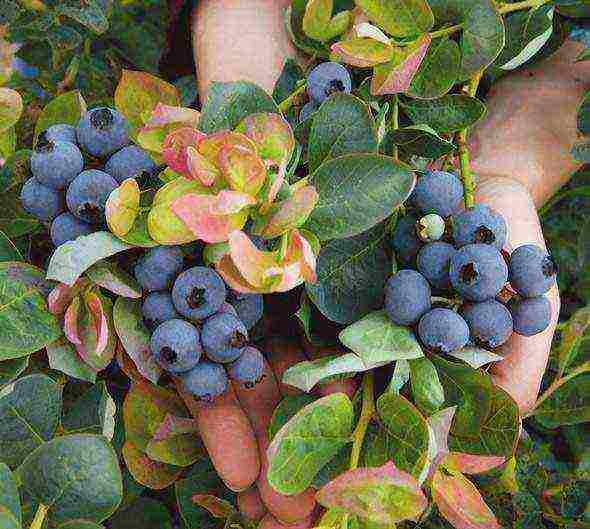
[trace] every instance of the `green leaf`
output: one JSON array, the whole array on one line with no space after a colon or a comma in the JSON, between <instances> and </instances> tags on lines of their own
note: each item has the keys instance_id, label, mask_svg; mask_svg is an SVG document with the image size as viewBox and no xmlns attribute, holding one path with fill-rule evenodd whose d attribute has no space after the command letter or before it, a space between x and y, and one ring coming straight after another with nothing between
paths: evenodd
<instances>
[{"instance_id":1,"label":"green leaf","mask_svg":"<svg viewBox=\"0 0 590 529\"><path fill-rule=\"evenodd\" d=\"M361 233L371 228L391 215L395 209L407 199L415 184L415 175L408 166L389 157L377 154L350 154L326 161L312 175L312 183L318 191L319 199L305 226L323 240L350 237Z\"/></svg>"},{"instance_id":2,"label":"green leaf","mask_svg":"<svg viewBox=\"0 0 590 529\"><path fill-rule=\"evenodd\" d=\"M317 262L317 283L306 283L306 290L311 300L326 317L339 323L351 323L381 305L385 284L391 273L391 260L387 253L387 234L381 225L374 229L352 238L333 240L322 249Z\"/></svg>"},{"instance_id":3,"label":"green leaf","mask_svg":"<svg viewBox=\"0 0 590 529\"><path fill-rule=\"evenodd\" d=\"M10 157L15 153L17 140L15 127L10 127L10 128L2 132L0 136L0 155L5 159Z\"/></svg>"},{"instance_id":4,"label":"green leaf","mask_svg":"<svg viewBox=\"0 0 590 529\"><path fill-rule=\"evenodd\" d=\"M4 233L0 231L0 262L11 261L21 261L23 260L22 256L17 248L14 244Z\"/></svg>"},{"instance_id":5,"label":"green leaf","mask_svg":"<svg viewBox=\"0 0 590 529\"><path fill-rule=\"evenodd\" d=\"M63 94L51 100L43 109L37 120L35 127L35 142L41 132L56 124L67 124L75 127L87 110L86 103L78 90L74 90Z\"/></svg>"},{"instance_id":6,"label":"green leaf","mask_svg":"<svg viewBox=\"0 0 590 529\"><path fill-rule=\"evenodd\" d=\"M206 133L211 133L226 129L232 130L248 115L260 112L278 113L278 108L270 96L263 90L255 84L244 81L225 83L215 82L210 85L207 99L203 107L199 124L199 129Z\"/></svg>"},{"instance_id":7,"label":"green leaf","mask_svg":"<svg viewBox=\"0 0 590 529\"><path fill-rule=\"evenodd\" d=\"M100 231L88 235L79 237L75 240L67 242L56 249L51 258L47 272L47 278L55 280L72 286L80 276L91 266L101 260L131 248L128 244L124 243L109 232Z\"/></svg>"},{"instance_id":8,"label":"green leaf","mask_svg":"<svg viewBox=\"0 0 590 529\"><path fill-rule=\"evenodd\" d=\"M441 382L444 388L446 399L446 406L458 406L455 414L452 432L457 435L474 437L478 435L484 423L490 412L492 397L492 385L490 377L470 367L450 362L435 354L431 359L438 371Z\"/></svg>"},{"instance_id":9,"label":"green leaf","mask_svg":"<svg viewBox=\"0 0 590 529\"><path fill-rule=\"evenodd\" d=\"M25 371L29 363L29 357L27 356L0 362L0 390L6 385L13 381Z\"/></svg>"},{"instance_id":10,"label":"green leaf","mask_svg":"<svg viewBox=\"0 0 590 529\"><path fill-rule=\"evenodd\" d=\"M95 284L119 296L130 298L140 298L142 295L142 288L132 276L120 268L114 263L100 261L87 270L86 276Z\"/></svg>"},{"instance_id":11,"label":"green leaf","mask_svg":"<svg viewBox=\"0 0 590 529\"><path fill-rule=\"evenodd\" d=\"M426 358L421 358L409 361L410 371L410 378L413 398L417 407L429 416L439 410L445 401L445 397L444 390L438 376L436 369L431 361Z\"/></svg>"},{"instance_id":12,"label":"green leaf","mask_svg":"<svg viewBox=\"0 0 590 529\"><path fill-rule=\"evenodd\" d=\"M471 366L472 368L477 369L493 362L497 362L503 360L503 356L488 350L468 345L462 349L449 353L449 356L460 360Z\"/></svg>"},{"instance_id":13,"label":"green leaf","mask_svg":"<svg viewBox=\"0 0 590 529\"><path fill-rule=\"evenodd\" d=\"M47 311L45 300L38 286L44 282L43 272L35 267L26 263L14 262L0 263L0 328L3 338L0 344L0 360L16 358L35 352L60 337L62 331L55 316Z\"/></svg>"},{"instance_id":14,"label":"green leaf","mask_svg":"<svg viewBox=\"0 0 590 529\"><path fill-rule=\"evenodd\" d=\"M316 400L315 396L304 394L298 394L296 395L288 395L278 404L273 413L271 421L268 427L269 438L271 441L279 430L299 411L308 404L310 404Z\"/></svg>"},{"instance_id":15,"label":"green leaf","mask_svg":"<svg viewBox=\"0 0 590 529\"><path fill-rule=\"evenodd\" d=\"M113 516L109 520L109 529L173 529L172 518L169 511L165 505L159 501L148 497L141 497L125 510L120 510Z\"/></svg>"},{"instance_id":16,"label":"green leaf","mask_svg":"<svg viewBox=\"0 0 590 529\"><path fill-rule=\"evenodd\" d=\"M9 468L4 463L0 463L0 527L3 529L20 529L22 522L20 499L17 484Z\"/></svg>"},{"instance_id":17,"label":"green leaf","mask_svg":"<svg viewBox=\"0 0 590 529\"><path fill-rule=\"evenodd\" d=\"M300 65L293 58L287 58L284 63L283 68L279 77L277 80L273 90L272 97L276 103L280 103L292 94L292 92L297 88L297 83L305 79L305 75Z\"/></svg>"},{"instance_id":18,"label":"green leaf","mask_svg":"<svg viewBox=\"0 0 590 529\"><path fill-rule=\"evenodd\" d=\"M62 400L62 388L50 378L44 375L37 374L24 377L2 389L0 400L0 460L13 468L21 464L24 458L36 448L52 438L58 426L61 412Z\"/></svg>"},{"instance_id":19,"label":"green leaf","mask_svg":"<svg viewBox=\"0 0 590 529\"><path fill-rule=\"evenodd\" d=\"M406 359L415 359L423 356L423 352L411 329L394 324L383 309L369 314L346 328L340 333L339 338L342 343L357 354L366 365L378 366L387 364L395 360Z\"/></svg>"},{"instance_id":20,"label":"green leaf","mask_svg":"<svg viewBox=\"0 0 590 529\"><path fill-rule=\"evenodd\" d=\"M461 58L461 53L458 45L455 41L448 38L433 40L417 72L414 76L412 80L409 88L406 92L409 96L420 99L434 99L442 96L451 90L457 80L459 73Z\"/></svg>"},{"instance_id":21,"label":"green leaf","mask_svg":"<svg viewBox=\"0 0 590 529\"><path fill-rule=\"evenodd\" d=\"M84 520L72 520L72 521L61 524L56 529L104 529L104 526L90 521Z\"/></svg>"},{"instance_id":22,"label":"green leaf","mask_svg":"<svg viewBox=\"0 0 590 529\"><path fill-rule=\"evenodd\" d=\"M58 340L47 345L46 348L49 364L51 368L62 372L74 378L94 383L96 380L97 371L91 368L80 356L73 345L63 337Z\"/></svg>"},{"instance_id":23,"label":"green leaf","mask_svg":"<svg viewBox=\"0 0 590 529\"><path fill-rule=\"evenodd\" d=\"M455 151L456 147L453 143L442 138L432 129L426 125L416 125L401 128L391 131L389 135L394 144L400 146L403 150L409 154L431 159L436 159Z\"/></svg>"},{"instance_id":24,"label":"green leaf","mask_svg":"<svg viewBox=\"0 0 590 529\"><path fill-rule=\"evenodd\" d=\"M492 386L490 410L482 425L479 433L473 437L460 437L452 432L449 438L449 446L451 450L470 454L486 456L503 456L510 457L515 451L520 433L520 414L517 404L504 390L497 386Z\"/></svg>"},{"instance_id":25,"label":"green leaf","mask_svg":"<svg viewBox=\"0 0 590 529\"><path fill-rule=\"evenodd\" d=\"M16 91L12 89L4 87L0 87L0 132L5 134L7 130L12 128L19 120L23 110L23 101L21 95Z\"/></svg>"},{"instance_id":26,"label":"green leaf","mask_svg":"<svg viewBox=\"0 0 590 529\"><path fill-rule=\"evenodd\" d=\"M108 20L103 9L97 0L85 0L77 6L73 5L64 4L56 6L56 12L72 19L91 30L97 34L101 34L107 31L109 26Z\"/></svg>"},{"instance_id":27,"label":"green leaf","mask_svg":"<svg viewBox=\"0 0 590 529\"><path fill-rule=\"evenodd\" d=\"M582 423L590 421L590 380L589 366L587 370L569 379L555 391L535 409L534 415L539 422L544 426L548 428L555 428L559 426Z\"/></svg>"},{"instance_id":28,"label":"green leaf","mask_svg":"<svg viewBox=\"0 0 590 529\"><path fill-rule=\"evenodd\" d=\"M290 421L279 430L268 449L269 464L268 481L275 490L282 494L293 495L302 492L309 486L320 469L327 463L349 442L352 431L354 410L351 401L345 394L337 393L319 399L300 410Z\"/></svg>"},{"instance_id":29,"label":"green leaf","mask_svg":"<svg viewBox=\"0 0 590 529\"><path fill-rule=\"evenodd\" d=\"M421 476L428 462L429 434L426 420L415 406L404 397L393 393L384 393L377 401L377 410L380 422L380 429L371 429L364 456L365 464L369 466L380 466L389 461L393 461L397 467L411 474L417 478Z\"/></svg>"},{"instance_id":30,"label":"green leaf","mask_svg":"<svg viewBox=\"0 0 590 529\"><path fill-rule=\"evenodd\" d=\"M390 34L395 37L410 37L427 32L431 29L434 23L434 16L426 0L355 0L356 5L360 6L370 20Z\"/></svg>"},{"instance_id":31,"label":"green leaf","mask_svg":"<svg viewBox=\"0 0 590 529\"><path fill-rule=\"evenodd\" d=\"M575 160L584 163L590 163L590 142L582 142L574 145L571 150L571 153Z\"/></svg>"},{"instance_id":32,"label":"green leaf","mask_svg":"<svg viewBox=\"0 0 590 529\"><path fill-rule=\"evenodd\" d=\"M105 382L102 381L92 387L64 410L62 425L65 431L70 434L77 433L85 433L100 434L112 441L115 427L115 421L116 405L108 391Z\"/></svg>"},{"instance_id":33,"label":"green leaf","mask_svg":"<svg viewBox=\"0 0 590 529\"><path fill-rule=\"evenodd\" d=\"M579 353L582 342L586 340L590 334L590 307L585 307L575 312L568 321L561 334L561 339L556 352L558 360L558 376L562 376L570 364L575 360Z\"/></svg>"},{"instance_id":34,"label":"green leaf","mask_svg":"<svg viewBox=\"0 0 590 529\"><path fill-rule=\"evenodd\" d=\"M122 480L116 453L104 437L84 434L76 434L59 437L42 445L26 458L18 470L24 488L38 501L50 507L48 516L55 524L80 518L100 522L110 516L117 508L122 498Z\"/></svg>"},{"instance_id":35,"label":"green leaf","mask_svg":"<svg viewBox=\"0 0 590 529\"><path fill-rule=\"evenodd\" d=\"M433 101L424 101L415 99L403 101L401 105L405 112L415 124L426 124L440 134L456 132L472 126L484 117L487 107L476 98L462 94L446 95Z\"/></svg>"},{"instance_id":36,"label":"green leaf","mask_svg":"<svg viewBox=\"0 0 590 529\"><path fill-rule=\"evenodd\" d=\"M311 38L322 42L330 40L342 33L348 28L351 19L350 12L347 11L341 12L332 17L333 7L333 0L308 0L302 22L302 28L304 33Z\"/></svg>"},{"instance_id":37,"label":"green leaf","mask_svg":"<svg viewBox=\"0 0 590 529\"><path fill-rule=\"evenodd\" d=\"M311 128L308 144L308 160L311 173L315 170L325 161L345 154L377 152L377 138L375 122L368 106L361 100L349 94L337 93L325 101L315 115Z\"/></svg>"}]
</instances>

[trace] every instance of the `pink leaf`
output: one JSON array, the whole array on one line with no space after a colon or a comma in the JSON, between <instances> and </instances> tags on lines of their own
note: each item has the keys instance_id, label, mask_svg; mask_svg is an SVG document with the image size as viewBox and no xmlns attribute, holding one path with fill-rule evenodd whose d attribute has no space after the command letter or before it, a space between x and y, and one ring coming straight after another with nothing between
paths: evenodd
<instances>
[{"instance_id":1,"label":"pink leaf","mask_svg":"<svg viewBox=\"0 0 590 529\"><path fill-rule=\"evenodd\" d=\"M68 307L71 303L77 290L76 285L71 286L59 282L48 295L47 302L49 312L57 316L64 314Z\"/></svg>"},{"instance_id":2,"label":"pink leaf","mask_svg":"<svg viewBox=\"0 0 590 529\"><path fill-rule=\"evenodd\" d=\"M211 186L220 175L220 172L217 167L201 154L192 145L186 148L187 160L187 164L188 172L191 178L198 180L204 185L208 187Z\"/></svg>"},{"instance_id":3,"label":"pink leaf","mask_svg":"<svg viewBox=\"0 0 590 529\"><path fill-rule=\"evenodd\" d=\"M254 196L259 192L267 178L267 174L265 166L257 154L253 151L241 145L226 145L221 148L218 158L218 162L224 178L232 189L246 193Z\"/></svg>"},{"instance_id":4,"label":"pink leaf","mask_svg":"<svg viewBox=\"0 0 590 529\"><path fill-rule=\"evenodd\" d=\"M291 197L281 202L276 204L276 211L270 215L269 219L261 235L266 238L274 238L303 224L314 208L318 199L318 194L314 186L309 185L298 189L294 191Z\"/></svg>"},{"instance_id":5,"label":"pink leaf","mask_svg":"<svg viewBox=\"0 0 590 529\"><path fill-rule=\"evenodd\" d=\"M231 233L229 237L230 253L232 260L236 267L247 282L255 287L265 287L271 278L269 277L268 270L276 269L278 265L276 253L272 252L264 251L259 250L245 233L236 230Z\"/></svg>"},{"instance_id":6,"label":"pink leaf","mask_svg":"<svg viewBox=\"0 0 590 529\"><path fill-rule=\"evenodd\" d=\"M494 515L487 505L474 485L464 476L460 474L447 475L439 470L434 475L431 490L433 499L443 517L457 529L501 529Z\"/></svg>"},{"instance_id":7,"label":"pink leaf","mask_svg":"<svg viewBox=\"0 0 590 529\"><path fill-rule=\"evenodd\" d=\"M216 270L223 278L226 283L233 289L242 293L259 293L258 289L249 284L244 278L233 262L230 255L224 255L216 265Z\"/></svg>"},{"instance_id":8,"label":"pink leaf","mask_svg":"<svg viewBox=\"0 0 590 529\"><path fill-rule=\"evenodd\" d=\"M316 257L310 244L305 237L302 236L298 230L293 230L290 239L291 244L288 250L286 258L287 261L295 261L299 262L301 270L301 274L306 281L313 283L317 280L315 269L316 269Z\"/></svg>"},{"instance_id":9,"label":"pink leaf","mask_svg":"<svg viewBox=\"0 0 590 529\"><path fill-rule=\"evenodd\" d=\"M109 336L108 320L103 308L101 298L96 294L90 293L85 296L86 305L90 313L94 326L94 330L96 337L96 348L94 352L99 356L103 353L107 345Z\"/></svg>"},{"instance_id":10,"label":"pink leaf","mask_svg":"<svg viewBox=\"0 0 590 529\"><path fill-rule=\"evenodd\" d=\"M458 452L450 452L443 460L442 465L449 470L469 474L476 474L483 473L503 465L506 460L506 458L502 456L486 456L476 455Z\"/></svg>"},{"instance_id":11,"label":"pink leaf","mask_svg":"<svg viewBox=\"0 0 590 529\"><path fill-rule=\"evenodd\" d=\"M228 215L240 212L243 209L256 203L256 199L249 195L238 191L222 190L217 194L215 203L214 201L210 208L210 212L214 215Z\"/></svg>"},{"instance_id":12,"label":"pink leaf","mask_svg":"<svg viewBox=\"0 0 590 529\"><path fill-rule=\"evenodd\" d=\"M316 496L318 502L328 508L340 509L379 524L390 525L406 520L417 520L426 507L428 503L416 479L409 474L397 468L392 462L387 462L384 466L376 468L363 468L347 471L323 487Z\"/></svg>"},{"instance_id":13,"label":"pink leaf","mask_svg":"<svg viewBox=\"0 0 590 529\"><path fill-rule=\"evenodd\" d=\"M196 147L202 139L205 138L205 134L192 128L187 127L183 127L172 132L166 137L163 143L163 158L171 169L187 177L190 177L187 162L187 147L191 146Z\"/></svg>"},{"instance_id":14,"label":"pink leaf","mask_svg":"<svg viewBox=\"0 0 590 529\"><path fill-rule=\"evenodd\" d=\"M249 138L242 134L225 130L208 135L199 143L198 151L210 161L217 165L219 160L218 159L222 148L233 146L240 146L249 151L256 154L256 146Z\"/></svg>"},{"instance_id":15,"label":"pink leaf","mask_svg":"<svg viewBox=\"0 0 590 529\"><path fill-rule=\"evenodd\" d=\"M142 130L158 128L166 126L175 123L183 123L188 127L192 127L196 128L200 115L199 111L189 108L169 105L159 102L152 112L150 119L147 121Z\"/></svg>"},{"instance_id":16,"label":"pink leaf","mask_svg":"<svg viewBox=\"0 0 590 529\"><path fill-rule=\"evenodd\" d=\"M196 422L194 419L175 415L168 413L162 422L157 428L152 438L154 441L163 441L178 435L189 433L194 433L198 432L198 427Z\"/></svg>"},{"instance_id":17,"label":"pink leaf","mask_svg":"<svg viewBox=\"0 0 590 529\"><path fill-rule=\"evenodd\" d=\"M66 311L64 318L64 333L67 339L73 344L77 346L81 345L82 341L79 335L78 320L80 315L81 305L81 300L79 296L75 296Z\"/></svg>"}]
</instances>

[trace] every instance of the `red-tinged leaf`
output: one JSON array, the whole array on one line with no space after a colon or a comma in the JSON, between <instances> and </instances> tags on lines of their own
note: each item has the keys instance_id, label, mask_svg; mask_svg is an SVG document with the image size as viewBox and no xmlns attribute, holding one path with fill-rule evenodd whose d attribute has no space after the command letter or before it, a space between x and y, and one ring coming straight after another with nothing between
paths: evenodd
<instances>
[{"instance_id":1,"label":"red-tinged leaf","mask_svg":"<svg viewBox=\"0 0 590 529\"><path fill-rule=\"evenodd\" d=\"M94 328L94 332L96 336L96 354L100 356L104 351L108 343L109 331L107 317L103 308L102 301L96 293L88 293L84 295L86 306L91 316Z\"/></svg>"},{"instance_id":2,"label":"red-tinged leaf","mask_svg":"<svg viewBox=\"0 0 590 529\"><path fill-rule=\"evenodd\" d=\"M240 212L247 207L256 204L256 199L249 195L238 191L222 190L217 194L215 203L212 203L210 210L213 215L228 215Z\"/></svg>"},{"instance_id":3,"label":"red-tinged leaf","mask_svg":"<svg viewBox=\"0 0 590 529\"><path fill-rule=\"evenodd\" d=\"M23 101L21 95L16 91L12 89L4 87L0 87L0 132L5 133L8 129L16 124L20 118L23 110Z\"/></svg>"},{"instance_id":4,"label":"red-tinged leaf","mask_svg":"<svg viewBox=\"0 0 590 529\"><path fill-rule=\"evenodd\" d=\"M293 132L287 121L278 114L274 113L256 113L248 116L237 126L236 131L242 133L253 141L257 148L258 154L263 161L268 161L279 166L284 166L289 162L295 148L295 140Z\"/></svg>"},{"instance_id":5,"label":"red-tinged leaf","mask_svg":"<svg viewBox=\"0 0 590 529\"><path fill-rule=\"evenodd\" d=\"M354 38L349 40L339 42L332 45L331 50L342 62L354 66L363 68L376 66L376 65L392 61L394 57L394 49L392 45L380 42L371 38Z\"/></svg>"},{"instance_id":6,"label":"red-tinged leaf","mask_svg":"<svg viewBox=\"0 0 590 529\"><path fill-rule=\"evenodd\" d=\"M391 525L406 520L417 520L426 507L428 503L416 479L409 474L396 468L392 462L388 462L384 466L375 468L361 468L345 472L322 488L316 496L317 501L325 507L341 509L349 513L354 514L379 524Z\"/></svg>"},{"instance_id":7,"label":"red-tinged leaf","mask_svg":"<svg viewBox=\"0 0 590 529\"><path fill-rule=\"evenodd\" d=\"M80 296L75 296L65 312L64 321L64 334L69 341L76 346L82 345L82 341L79 335L78 321L82 307L82 301Z\"/></svg>"},{"instance_id":8,"label":"red-tinged leaf","mask_svg":"<svg viewBox=\"0 0 590 529\"><path fill-rule=\"evenodd\" d=\"M112 191L107 200L105 207L105 213L108 226L112 233L119 237L124 237L132 228L139 213L140 197L140 190L136 180L131 177L122 183L119 187Z\"/></svg>"},{"instance_id":9,"label":"red-tinged leaf","mask_svg":"<svg viewBox=\"0 0 590 529\"><path fill-rule=\"evenodd\" d=\"M232 214L220 215L215 212L221 210L217 206L219 201L218 196L194 194L187 194L175 200L171 205L172 212L179 217L188 229L199 239L209 243L216 243L226 241L232 231L241 229L245 225L248 216L247 211L241 211Z\"/></svg>"},{"instance_id":10,"label":"red-tinged leaf","mask_svg":"<svg viewBox=\"0 0 590 529\"><path fill-rule=\"evenodd\" d=\"M226 145L221 148L218 157L218 162L224 178L232 189L254 196L259 192L267 178L266 167L256 152L239 145Z\"/></svg>"},{"instance_id":11,"label":"red-tinged leaf","mask_svg":"<svg viewBox=\"0 0 590 529\"><path fill-rule=\"evenodd\" d=\"M256 152L256 146L246 135L239 133L226 130L207 135L203 140L199 142L198 151L209 160L216 165L218 165L220 152L224 147L239 146L254 153Z\"/></svg>"},{"instance_id":12,"label":"red-tinged leaf","mask_svg":"<svg viewBox=\"0 0 590 529\"><path fill-rule=\"evenodd\" d=\"M126 441L122 449L122 454L129 472L137 482L151 489L157 490L161 490L166 488L175 482L180 476L183 469L180 467L155 461L139 449L132 442Z\"/></svg>"},{"instance_id":13,"label":"red-tinged leaf","mask_svg":"<svg viewBox=\"0 0 590 529\"><path fill-rule=\"evenodd\" d=\"M285 169L282 165L278 172L275 176L269 188L268 194L266 198L265 205L261 209L261 213L266 213L277 196L283 185L285 180Z\"/></svg>"},{"instance_id":14,"label":"red-tinged leaf","mask_svg":"<svg viewBox=\"0 0 590 529\"><path fill-rule=\"evenodd\" d=\"M255 287L265 287L276 280L280 281L281 272L278 268L277 254L273 252L259 250L245 233L237 230L229 234L230 254L234 264L247 283L251 284Z\"/></svg>"},{"instance_id":15,"label":"red-tinged leaf","mask_svg":"<svg viewBox=\"0 0 590 529\"><path fill-rule=\"evenodd\" d=\"M277 237L284 233L300 226L304 223L316 205L318 198L318 194L314 186L309 185L298 189L287 199L275 205L275 211L270 216L261 234L264 237L269 239Z\"/></svg>"},{"instance_id":16,"label":"red-tinged leaf","mask_svg":"<svg viewBox=\"0 0 590 529\"><path fill-rule=\"evenodd\" d=\"M47 298L48 311L57 316L64 314L79 290L76 283L74 286L70 286L63 283L58 283L50 293Z\"/></svg>"},{"instance_id":17,"label":"red-tinged leaf","mask_svg":"<svg viewBox=\"0 0 590 529\"><path fill-rule=\"evenodd\" d=\"M434 475L431 488L432 496L442 516L457 529L501 529L494 515L483 499L476 487L464 476L460 474L448 475L439 470Z\"/></svg>"},{"instance_id":18,"label":"red-tinged leaf","mask_svg":"<svg viewBox=\"0 0 590 529\"><path fill-rule=\"evenodd\" d=\"M298 230L293 230L290 236L290 244L288 248L285 260L288 263L298 263L300 268L301 276L307 281L313 283L317 281L316 272L316 257L312 247L308 240L300 234Z\"/></svg>"},{"instance_id":19,"label":"red-tinged leaf","mask_svg":"<svg viewBox=\"0 0 590 529\"><path fill-rule=\"evenodd\" d=\"M427 418L427 422L431 437L431 441L429 449L429 465L426 470L427 477L431 477L449 452L448 442L450 430L457 406L453 406L441 410Z\"/></svg>"},{"instance_id":20,"label":"red-tinged leaf","mask_svg":"<svg viewBox=\"0 0 590 529\"><path fill-rule=\"evenodd\" d=\"M163 441L178 435L189 433L194 433L198 432L197 422L192 418L182 417L168 413L153 435L152 439L156 441Z\"/></svg>"},{"instance_id":21,"label":"red-tinged leaf","mask_svg":"<svg viewBox=\"0 0 590 529\"><path fill-rule=\"evenodd\" d=\"M195 147L189 146L186 150L186 155L188 174L189 177L199 181L204 185L210 187L221 174L218 168L200 153L198 151Z\"/></svg>"},{"instance_id":22,"label":"red-tinged leaf","mask_svg":"<svg viewBox=\"0 0 590 529\"><path fill-rule=\"evenodd\" d=\"M77 352L89 366L98 371L104 369L110 362L115 355L116 339L113 331L112 314L112 304L109 299L91 291L86 291L83 295L84 304L78 322L78 333L82 343L76 346Z\"/></svg>"},{"instance_id":23,"label":"red-tinged leaf","mask_svg":"<svg viewBox=\"0 0 590 529\"><path fill-rule=\"evenodd\" d=\"M187 147L191 146L195 147L205 138L205 134L191 127L182 127L168 134L163 142L162 149L162 153L165 161L170 168L184 176L189 177L187 154Z\"/></svg>"},{"instance_id":24,"label":"red-tinged leaf","mask_svg":"<svg viewBox=\"0 0 590 529\"><path fill-rule=\"evenodd\" d=\"M235 508L228 502L215 496L206 494L196 494L191 497L193 503L205 509L214 517L220 519L227 519L236 514Z\"/></svg>"},{"instance_id":25,"label":"red-tinged leaf","mask_svg":"<svg viewBox=\"0 0 590 529\"><path fill-rule=\"evenodd\" d=\"M455 452L451 452L445 456L442 465L447 469L453 472L458 472L466 474L476 474L483 473L505 464L506 458L502 456L484 456Z\"/></svg>"},{"instance_id":26,"label":"red-tinged leaf","mask_svg":"<svg viewBox=\"0 0 590 529\"><path fill-rule=\"evenodd\" d=\"M425 56L431 42L431 38L429 34L423 34L416 42L404 47L394 47L394 56L392 60L386 63L378 65L374 68L374 72L371 84L371 95L385 95L401 93L405 92L409 87L413 78L421 64Z\"/></svg>"},{"instance_id":27,"label":"red-tinged leaf","mask_svg":"<svg viewBox=\"0 0 590 529\"><path fill-rule=\"evenodd\" d=\"M145 72L123 70L120 81L115 92L115 106L130 122L132 129L132 137L136 136L138 131L148 120L158 103L174 106L180 106L180 95L178 89L173 85Z\"/></svg>"},{"instance_id":28,"label":"red-tinged leaf","mask_svg":"<svg viewBox=\"0 0 590 529\"><path fill-rule=\"evenodd\" d=\"M162 153L165 139L171 132L178 129L187 127L196 128L200 115L198 111L189 108L167 105L162 103L158 103L152 112L151 116L138 133L137 142L141 147L153 152Z\"/></svg>"},{"instance_id":29,"label":"red-tinged leaf","mask_svg":"<svg viewBox=\"0 0 590 529\"><path fill-rule=\"evenodd\" d=\"M230 254L225 254L216 264L216 270L223 278L226 283L233 289L242 293L258 293L259 291L257 288L247 282L233 262Z\"/></svg>"}]
</instances>

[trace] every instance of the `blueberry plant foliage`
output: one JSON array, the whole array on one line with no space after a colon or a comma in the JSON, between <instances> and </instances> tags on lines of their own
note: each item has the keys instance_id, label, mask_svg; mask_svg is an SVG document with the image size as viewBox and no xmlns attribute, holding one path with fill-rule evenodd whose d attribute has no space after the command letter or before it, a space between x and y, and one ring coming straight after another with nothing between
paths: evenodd
<instances>
[{"instance_id":1,"label":"blueberry plant foliage","mask_svg":"<svg viewBox=\"0 0 590 529\"><path fill-rule=\"evenodd\" d=\"M280 494L296 495L312 488L323 511L314 528L457 527L585 527L588 523L588 422L590 418L589 223L580 231L575 256L556 254L569 265L565 276L580 297L566 307L538 403L524 418L512 398L493 383L487 367L503 359L496 350L470 344L445 356L425 347L426 340L412 325L395 324L384 307L386 282L402 263L391 235L416 210L409 198L417 183L434 168L459 174L461 201L472 207L475 181L469 165L468 130L486 115L485 90L504 73L543 58L558 47L576 19L590 16L584 1L392 0L294 0L284 19L295 46L312 57L307 71L288 59L272 94L249 82L214 83L201 110L190 107L184 90L155 76L151 51L134 62L151 73L116 67L109 33L127 22L120 4L104 2L7 1L0 8L0 52L27 59L41 70L37 80L14 74L0 89L0 180L3 184L0 238L0 524L2 528L257 527L239 513L236 497L213 468L186 392L192 387L170 377L149 347L152 334L142 306L149 295L134 268L137 259L158 248L181 248L185 261L215 270L227 286L233 306L214 309L239 313L242 296L264 294L273 307L288 305L249 330L251 340L264 350L264 332L276 319L281 332L299 335L307 351L321 351L320 358L294 364L283 375L284 396L269 424L267 484ZM52 125L76 126L100 102L121 114L128 123L129 142L150 156L150 170L119 181L104 203L104 222L56 248L47 237L48 225L27 212L18 197L31 172L30 159ZM324 383L363 380L353 399L343 393L321 394ZM588 197L587 185L562 190L545 215L564 197ZM578 127L582 137L589 135L587 96L579 108ZM587 163L588 144L583 138L571 155ZM101 169L104 161L85 153L86 168ZM435 219L420 226L427 238L440 227ZM434 304L458 309L457 299L439 297ZM140 25L128 42L140 39L150 29ZM312 76L316 63L325 64L325 74Z\"/></svg>"}]
</instances>

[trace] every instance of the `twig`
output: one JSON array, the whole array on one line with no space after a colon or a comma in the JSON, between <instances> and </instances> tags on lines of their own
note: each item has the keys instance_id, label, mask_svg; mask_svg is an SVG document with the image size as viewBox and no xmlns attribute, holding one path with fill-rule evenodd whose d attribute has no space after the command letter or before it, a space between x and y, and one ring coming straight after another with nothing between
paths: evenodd
<instances>
[{"instance_id":1,"label":"twig","mask_svg":"<svg viewBox=\"0 0 590 529\"><path fill-rule=\"evenodd\" d=\"M501 14L505 14L513 12L527 9L532 8L536 8L548 3L551 0L526 0L522 1L509 4L503 3L498 4L498 10Z\"/></svg>"},{"instance_id":2,"label":"twig","mask_svg":"<svg viewBox=\"0 0 590 529\"><path fill-rule=\"evenodd\" d=\"M45 519L47 513L49 509L49 507L41 503L38 506L38 507L33 520L30 526L30 529L41 529Z\"/></svg>"}]
</instances>

